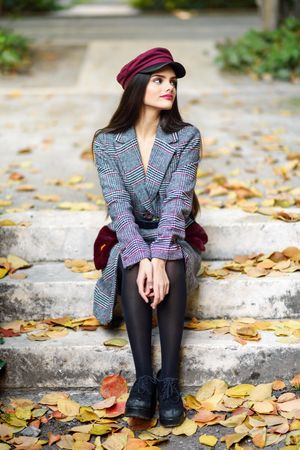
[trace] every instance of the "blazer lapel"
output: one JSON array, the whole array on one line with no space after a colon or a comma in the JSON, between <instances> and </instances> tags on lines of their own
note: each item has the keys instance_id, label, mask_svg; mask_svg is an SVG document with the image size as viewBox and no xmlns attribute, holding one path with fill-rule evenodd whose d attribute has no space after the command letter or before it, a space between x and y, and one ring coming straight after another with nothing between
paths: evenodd
<instances>
[{"instance_id":1,"label":"blazer lapel","mask_svg":"<svg viewBox=\"0 0 300 450\"><path fill-rule=\"evenodd\" d=\"M134 127L130 127L126 131L119 133L116 137L117 144L116 145L117 155L122 165L124 176L128 182L138 194L139 198L144 205L146 209L154 214L155 212L152 203L159 189L171 159L176 149L176 143L178 140L178 136L177 132L169 133L165 133L158 124L155 140L151 151L146 174L145 173L140 151Z\"/></svg>"},{"instance_id":2,"label":"blazer lapel","mask_svg":"<svg viewBox=\"0 0 300 450\"><path fill-rule=\"evenodd\" d=\"M165 133L159 124L157 131L155 141L151 152L145 180L146 187L151 201L154 199L160 187L169 164L174 153L177 147L178 136L177 132L171 133Z\"/></svg>"}]
</instances>

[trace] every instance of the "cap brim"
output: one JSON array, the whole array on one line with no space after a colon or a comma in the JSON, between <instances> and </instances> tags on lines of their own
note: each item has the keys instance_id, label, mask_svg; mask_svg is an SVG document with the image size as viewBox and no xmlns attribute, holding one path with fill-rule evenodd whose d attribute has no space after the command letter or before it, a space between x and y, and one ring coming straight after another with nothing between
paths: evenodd
<instances>
[{"instance_id":1,"label":"cap brim","mask_svg":"<svg viewBox=\"0 0 300 450\"><path fill-rule=\"evenodd\" d=\"M186 75L186 71L183 65L177 62L169 62L165 63L162 63L154 65L142 70L140 73L151 73L166 66L171 66L174 70L177 78L181 78L185 76Z\"/></svg>"}]
</instances>

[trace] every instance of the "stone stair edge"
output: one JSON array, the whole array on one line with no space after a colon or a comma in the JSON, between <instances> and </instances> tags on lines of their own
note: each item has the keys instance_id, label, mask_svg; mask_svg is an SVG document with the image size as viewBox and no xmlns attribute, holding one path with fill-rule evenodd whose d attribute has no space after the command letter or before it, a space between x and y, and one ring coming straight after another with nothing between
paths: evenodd
<instances>
[{"instance_id":1,"label":"stone stair edge","mask_svg":"<svg viewBox=\"0 0 300 450\"><path fill-rule=\"evenodd\" d=\"M19 336L5 338L5 342L1 346L2 349L15 348L20 343L19 347L25 349L29 347L41 348L58 347L70 347L70 344L76 346L88 345L87 346L102 344L103 348L110 352L119 351L123 351L129 349L129 343L124 347L106 347L100 339L117 338L115 337L128 339L126 331L117 329L111 329L101 326L93 331L79 330L77 331L70 329L68 334L61 338L55 339L51 339L44 341L34 341L26 338L27 333L23 333ZM224 334L214 335L212 330L194 330L184 329L184 336L182 342L182 346L193 345L212 344L217 346L221 343L225 343L229 345L233 348L240 348L241 344L233 340L233 335ZM267 346L283 347L290 344L282 343L275 341L281 336L277 336L271 331L258 331L261 335L261 340L255 341L247 341L247 345L251 347L269 345ZM159 347L159 340L158 327L154 327L152 333L153 340L152 345ZM272 321L274 319L265 319L266 322ZM33 332L34 333L42 330L38 330ZM215 338L212 341L211 337ZM288 317L286 320L290 320Z\"/></svg>"},{"instance_id":2,"label":"stone stair edge","mask_svg":"<svg viewBox=\"0 0 300 450\"><path fill-rule=\"evenodd\" d=\"M23 221L33 219L32 226L59 226L64 225L67 227L78 227L77 219L79 219L92 222L93 226L96 226L94 222L95 217L99 216L99 222L104 219L110 222L110 218L106 219L106 211L100 209L96 211L69 211L50 208L46 208L34 211L14 212L3 212L0 215L0 220L8 219L15 221ZM196 217L196 221L207 226L212 225L216 226L219 224L213 222L220 217L233 220L238 222L256 225L258 223L268 223L286 225L286 223L279 220L275 221L265 215L257 213L248 213L239 208L215 208L201 207L201 210ZM284 211L294 213L299 212L299 208L294 207L284 208ZM219 226L227 227L232 224L225 221ZM287 224L290 226L300 227L298 222ZM278 207L272 208L274 212L282 210L283 208ZM0 228L11 228L11 226L5 226ZM64 222L67 217L71 221ZM64 220L61 225L59 220Z\"/></svg>"},{"instance_id":3,"label":"stone stair edge","mask_svg":"<svg viewBox=\"0 0 300 450\"><path fill-rule=\"evenodd\" d=\"M217 279L213 277L199 276L199 288L192 292L187 301L186 318L196 317L204 319L234 318L239 310L239 315L264 319L270 317L281 319L286 316L293 318L299 317L298 299L300 294L300 272L284 273L279 277L264 277L254 278L241 273L234 272L223 279ZM87 279L83 277L83 273L76 273L65 267L63 262L36 264L24 270L30 272L29 277L22 280L16 280L6 277L0 280L0 298L3 306L0 316L0 321L22 320L40 320L68 315L75 318L93 315L93 291L97 279ZM116 314L122 317L121 296L117 294ZM213 261L210 268L214 268L217 264Z\"/></svg>"},{"instance_id":4,"label":"stone stair edge","mask_svg":"<svg viewBox=\"0 0 300 450\"><path fill-rule=\"evenodd\" d=\"M131 352L128 344L121 348L104 347L103 340L114 337L126 337L125 332L110 332L98 329L92 332L72 332L63 338L55 340L38 342L29 341L24 335L14 338L7 338L2 347L2 358L8 361L5 373L1 381L2 387L7 388L32 387L70 387L97 386L104 375L122 370L125 377L131 382L134 377L134 370ZM244 346L233 340L233 336L212 335L209 331L198 331L184 330L182 345L180 369L182 373L182 383L191 386L197 386L205 380L212 378L228 378L228 382L239 383L258 379L262 382L272 374L278 378L286 377L286 367L289 367L290 373L297 373L297 355L300 348L294 344L276 342L278 338L271 332L261 332L261 341L249 342ZM160 362L160 349L158 332L154 330L152 343L153 353L153 365L155 370L159 368ZM41 367L38 372L33 368L37 365ZM281 364L284 357L285 365Z\"/></svg>"}]
</instances>

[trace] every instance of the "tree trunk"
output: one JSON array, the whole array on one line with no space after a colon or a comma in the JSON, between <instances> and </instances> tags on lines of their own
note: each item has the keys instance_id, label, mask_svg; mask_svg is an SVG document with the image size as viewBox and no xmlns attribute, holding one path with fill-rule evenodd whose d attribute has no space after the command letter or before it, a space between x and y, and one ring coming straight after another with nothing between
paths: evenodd
<instances>
[{"instance_id":1,"label":"tree trunk","mask_svg":"<svg viewBox=\"0 0 300 450\"><path fill-rule=\"evenodd\" d=\"M277 28L283 20L284 21L288 17L292 16L300 19L300 0L256 0L259 9L263 24L263 30L273 30Z\"/></svg>"},{"instance_id":2,"label":"tree trunk","mask_svg":"<svg viewBox=\"0 0 300 450\"><path fill-rule=\"evenodd\" d=\"M259 8L263 23L263 29L266 30L272 30L276 29L279 23L279 0L256 0L256 2Z\"/></svg>"}]
</instances>

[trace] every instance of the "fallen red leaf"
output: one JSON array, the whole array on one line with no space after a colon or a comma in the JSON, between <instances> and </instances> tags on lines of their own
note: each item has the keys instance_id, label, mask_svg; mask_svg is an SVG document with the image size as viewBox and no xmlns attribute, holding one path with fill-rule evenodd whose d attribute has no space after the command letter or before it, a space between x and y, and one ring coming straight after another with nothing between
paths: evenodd
<instances>
[{"instance_id":1,"label":"fallen red leaf","mask_svg":"<svg viewBox=\"0 0 300 450\"><path fill-rule=\"evenodd\" d=\"M249 408L243 407L242 406L237 408L233 411L232 412L232 416L244 413L245 412L246 412L248 416L254 415L256 413Z\"/></svg>"},{"instance_id":2,"label":"fallen red leaf","mask_svg":"<svg viewBox=\"0 0 300 450\"><path fill-rule=\"evenodd\" d=\"M4 337L9 337L20 336L21 334L10 329L7 329L0 327L0 334Z\"/></svg>"},{"instance_id":3,"label":"fallen red leaf","mask_svg":"<svg viewBox=\"0 0 300 450\"><path fill-rule=\"evenodd\" d=\"M53 417L57 419L62 419L66 417L68 417L62 413L61 412L57 410L58 411L54 411L51 413L51 417Z\"/></svg>"},{"instance_id":4,"label":"fallen red leaf","mask_svg":"<svg viewBox=\"0 0 300 450\"><path fill-rule=\"evenodd\" d=\"M30 422L30 426L34 426L34 427L38 428L40 427L41 419L36 419Z\"/></svg>"},{"instance_id":5,"label":"fallen red leaf","mask_svg":"<svg viewBox=\"0 0 300 450\"><path fill-rule=\"evenodd\" d=\"M56 435L51 432L48 432L48 445L50 446L54 443L60 440L61 439L61 435Z\"/></svg>"},{"instance_id":6,"label":"fallen red leaf","mask_svg":"<svg viewBox=\"0 0 300 450\"><path fill-rule=\"evenodd\" d=\"M119 416L125 413L125 406L126 402L119 402L106 409L105 417L111 418Z\"/></svg>"},{"instance_id":7,"label":"fallen red leaf","mask_svg":"<svg viewBox=\"0 0 300 450\"><path fill-rule=\"evenodd\" d=\"M100 394L101 394L103 398L108 398L114 396L118 398L119 397L123 394L128 392L128 389L126 380L119 374L115 374L104 377L100 386Z\"/></svg>"}]
</instances>

